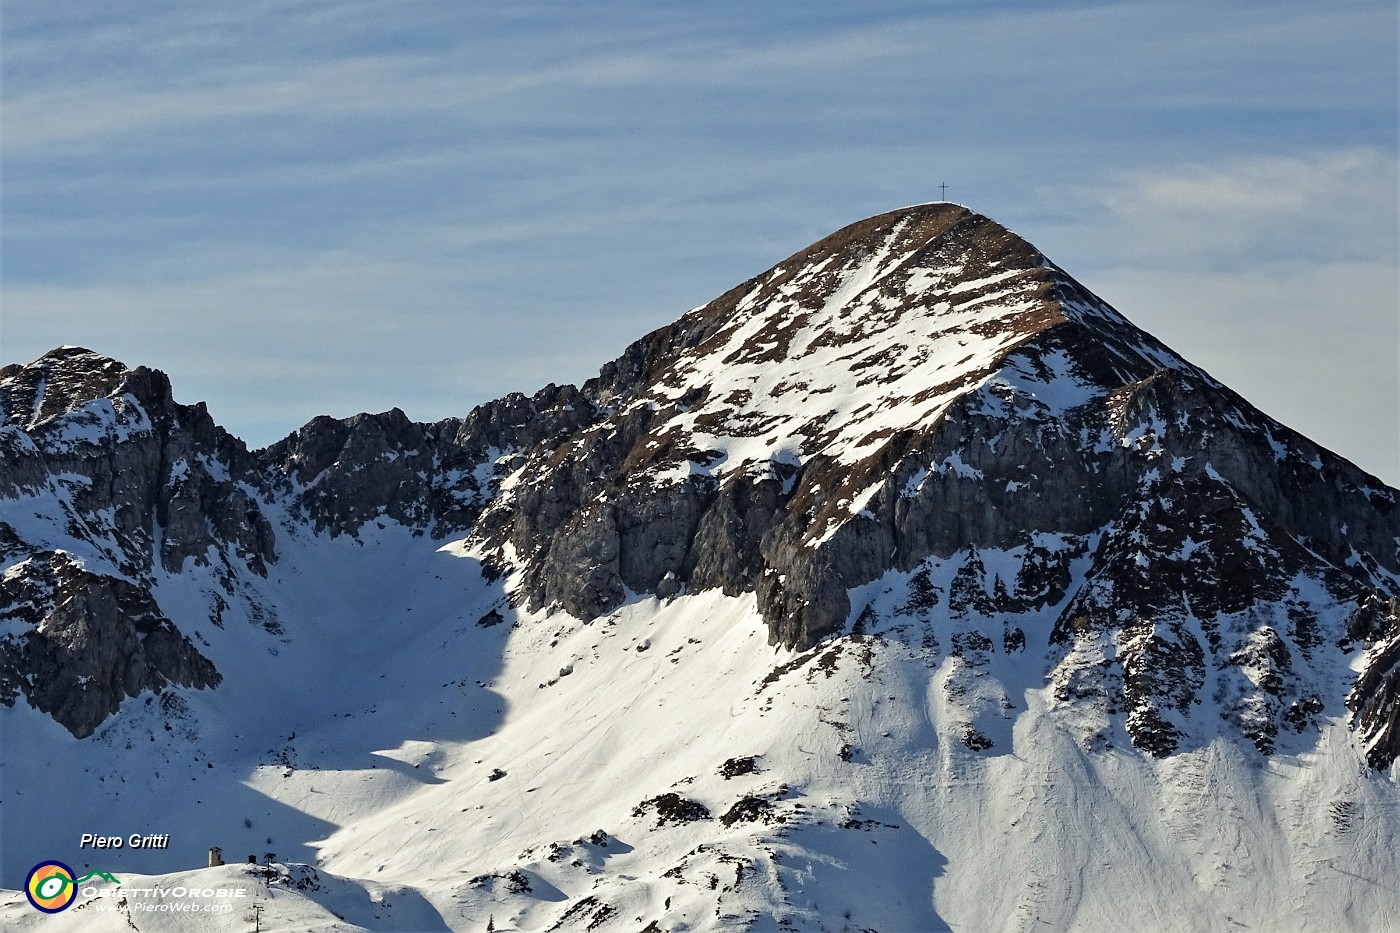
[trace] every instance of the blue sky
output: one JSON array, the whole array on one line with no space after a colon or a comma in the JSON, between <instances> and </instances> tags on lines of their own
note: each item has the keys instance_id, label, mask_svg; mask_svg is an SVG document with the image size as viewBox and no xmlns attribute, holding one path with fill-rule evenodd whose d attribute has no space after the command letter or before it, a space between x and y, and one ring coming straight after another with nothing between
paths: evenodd
<instances>
[{"instance_id":1,"label":"blue sky","mask_svg":"<svg viewBox=\"0 0 1400 933\"><path fill-rule=\"evenodd\" d=\"M207 400L216 419L257 447L318 415L401 407L419 421L448 417L506 392L586 379L631 341L837 228L866 215L947 195L1012 227L1120 310L1269 412L1392 483L1400 483L1400 330L1397 288L1397 98L1400 14L1387 2L1159 3L530 3L86 0L49 4L4 1L0 8L3 295L0 359L24 362L67 342L168 371L180 401Z\"/></svg>"}]
</instances>

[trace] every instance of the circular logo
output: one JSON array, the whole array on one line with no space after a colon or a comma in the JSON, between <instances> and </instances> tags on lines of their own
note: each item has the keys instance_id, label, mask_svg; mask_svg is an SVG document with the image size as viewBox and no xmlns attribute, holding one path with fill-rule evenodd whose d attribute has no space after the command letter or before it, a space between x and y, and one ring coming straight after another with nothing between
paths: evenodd
<instances>
[{"instance_id":1,"label":"circular logo","mask_svg":"<svg viewBox=\"0 0 1400 933\"><path fill-rule=\"evenodd\" d=\"M28 900L37 910L47 913L56 913L68 908L77 897L77 888L73 871L66 865L57 861L46 861L35 866L28 875L25 889Z\"/></svg>"}]
</instances>

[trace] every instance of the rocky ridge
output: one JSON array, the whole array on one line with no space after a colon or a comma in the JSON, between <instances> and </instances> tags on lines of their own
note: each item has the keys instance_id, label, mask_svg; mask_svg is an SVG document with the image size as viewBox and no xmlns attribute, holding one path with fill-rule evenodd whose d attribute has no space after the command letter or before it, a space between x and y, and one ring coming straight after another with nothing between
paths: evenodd
<instances>
[{"instance_id":1,"label":"rocky ridge","mask_svg":"<svg viewBox=\"0 0 1400 933\"><path fill-rule=\"evenodd\" d=\"M437 540L462 539L530 610L557 608L585 621L610 614L635 594L755 593L772 642L802 653L851 631L898 624L859 595L893 573L911 581L906 614L922 618L974 676L994 656L1032 656L1086 746L1109 744L1117 721L1141 751L1163 757L1217 731L1196 709L1211 696L1240 736L1266 755L1286 736L1306 736L1343 701L1377 769L1400 754L1400 498L1378 480L1274 421L1132 325L1013 233L966 209L938 203L884 214L847 227L634 344L582 388L550 386L529 398L516 394L431 426L413 423L401 412L316 419L281 442L255 453L212 423L203 407L175 404L164 375L70 347L1 372L0 699L24 698L81 737L92 733L127 697L168 685L214 688L220 675L151 596L159 579L193 564L213 569L221 586L208 597L213 618L236 600L276 638L296 635L260 598L259 581L278 565L280 535L357 536L368 522L390 519ZM1355 683L1335 683L1337 661L1359 657ZM968 747L990 741L969 718Z\"/></svg>"}]
</instances>

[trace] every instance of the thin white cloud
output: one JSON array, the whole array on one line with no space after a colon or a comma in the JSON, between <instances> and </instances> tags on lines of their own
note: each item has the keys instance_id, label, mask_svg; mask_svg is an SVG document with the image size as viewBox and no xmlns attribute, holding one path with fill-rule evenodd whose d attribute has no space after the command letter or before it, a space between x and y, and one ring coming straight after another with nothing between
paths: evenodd
<instances>
[{"instance_id":1,"label":"thin white cloud","mask_svg":"<svg viewBox=\"0 0 1400 933\"><path fill-rule=\"evenodd\" d=\"M1391 483L1400 482L1400 283L1397 279L1397 217L1400 183L1395 155L1375 149L1357 148L1284 156L1233 157L1214 162L1124 173L1097 188L1076 189L1076 221L1048 238L1065 246L1051 255L1135 321L1273 415Z\"/></svg>"},{"instance_id":2,"label":"thin white cloud","mask_svg":"<svg viewBox=\"0 0 1400 933\"><path fill-rule=\"evenodd\" d=\"M1131 172L1096 189L1081 189L1076 195L1094 207L1093 225L1103 242L1116 244L1116 255L1149 264L1171 264L1180 268L1329 258L1384 257L1394 262L1396 247L1397 162L1393 155L1369 147L1286 156L1260 156L1230 159L1220 163Z\"/></svg>"},{"instance_id":3,"label":"thin white cloud","mask_svg":"<svg viewBox=\"0 0 1400 933\"><path fill-rule=\"evenodd\" d=\"M500 50L490 32L475 33L469 16L439 21L448 43L430 52L367 50L347 41L368 30L391 28L391 19L349 14L324 5L272 4L236 15L204 9L122 25L107 21L78 34L22 36L7 42L6 151L16 156L54 146L213 121L297 116L315 120L457 113L471 121L473 105L543 88L570 100L597 88L748 90L756 87L799 95L807 106L878 105L861 92L868 81L881 82L895 107L946 85L948 106L973 105L1019 87L1027 110L1039 106L1152 109L1210 105L1347 107L1359 100L1352 73L1315 66L1320 46L1375 43L1393 24L1393 15L1373 4L1317 11L1267 26L1208 5L1177 8L1124 2L1083 8L997 9L899 16L883 22L818 24L801 28L701 29L643 18L560 16L542 26L528 57ZM28 72L58 58L81 62L85 55L102 64L74 67L57 82L27 81ZM287 25L329 33L323 48L282 37ZM1198 20L1191 42L1177 41L1172 27L1186 16ZM1289 69L1250 67L1281 57L1293 59ZM137 60L111 52L126 46L150 51ZM227 42L216 56L200 44Z\"/></svg>"}]
</instances>

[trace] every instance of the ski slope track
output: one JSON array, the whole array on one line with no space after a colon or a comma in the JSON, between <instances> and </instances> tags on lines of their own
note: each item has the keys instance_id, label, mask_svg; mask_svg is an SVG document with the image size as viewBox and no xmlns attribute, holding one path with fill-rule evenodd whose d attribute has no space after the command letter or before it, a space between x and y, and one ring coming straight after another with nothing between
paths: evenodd
<instances>
[{"instance_id":1,"label":"ski slope track","mask_svg":"<svg viewBox=\"0 0 1400 933\"><path fill-rule=\"evenodd\" d=\"M0 923L6 930L248 930L256 904L264 929L577 931L1386 930L1400 919L1400 493L1282 425L1130 323L1016 235L966 208L941 202L882 214L847 227L630 346L588 383L510 396L432 425L398 412L316 419L271 447L251 452L196 405L177 404L165 375L73 346L0 370L0 843ZM50 917L33 910L21 890L30 867L49 858L123 879ZM140 908L172 887L248 889L231 913L198 916ZM80 850L81 834L169 833L167 849ZM232 864L202 869L212 845Z\"/></svg>"}]
</instances>

